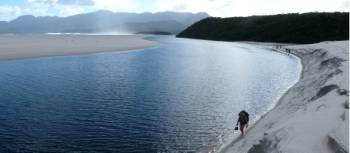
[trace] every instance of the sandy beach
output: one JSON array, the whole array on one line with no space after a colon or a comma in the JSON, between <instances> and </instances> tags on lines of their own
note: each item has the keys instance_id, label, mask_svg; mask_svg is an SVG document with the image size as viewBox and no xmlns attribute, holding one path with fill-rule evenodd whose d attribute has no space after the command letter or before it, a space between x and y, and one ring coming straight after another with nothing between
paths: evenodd
<instances>
[{"instance_id":1,"label":"sandy beach","mask_svg":"<svg viewBox=\"0 0 350 153\"><path fill-rule=\"evenodd\" d=\"M68 55L83 54L100 52L117 51L130 50L134 49L138 49L155 46L157 45L157 43L143 39L144 36L140 35L0 35L0 60L8 60L39 57Z\"/></svg>"},{"instance_id":2,"label":"sandy beach","mask_svg":"<svg viewBox=\"0 0 350 153\"><path fill-rule=\"evenodd\" d=\"M273 45L269 48L275 51L284 52L288 49L293 54L297 56L301 59L303 67L302 75L299 81L283 95L275 107L250 128L245 136L233 140L222 147L218 152L237 153L275 153L279 152L290 153L330 153L337 152L342 153L349 152L349 99L349 41L331 41L314 44L306 45L289 45L277 50Z\"/></svg>"}]
</instances>

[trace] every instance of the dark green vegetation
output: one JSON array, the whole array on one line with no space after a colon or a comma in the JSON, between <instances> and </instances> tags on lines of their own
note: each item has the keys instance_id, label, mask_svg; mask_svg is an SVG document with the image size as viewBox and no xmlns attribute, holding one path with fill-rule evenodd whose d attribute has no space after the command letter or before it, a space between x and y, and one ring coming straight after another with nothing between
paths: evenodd
<instances>
[{"instance_id":1,"label":"dark green vegetation","mask_svg":"<svg viewBox=\"0 0 350 153\"><path fill-rule=\"evenodd\" d=\"M293 43L313 43L331 40L349 40L349 12L343 13L335 12L337 13L318 13L290 14L286 14L262 16L238 17L224 18L216 18L210 17L197 22L189 27L176 36L178 37L197 38L202 39L232 41L249 41L270 42Z\"/></svg>"}]
</instances>

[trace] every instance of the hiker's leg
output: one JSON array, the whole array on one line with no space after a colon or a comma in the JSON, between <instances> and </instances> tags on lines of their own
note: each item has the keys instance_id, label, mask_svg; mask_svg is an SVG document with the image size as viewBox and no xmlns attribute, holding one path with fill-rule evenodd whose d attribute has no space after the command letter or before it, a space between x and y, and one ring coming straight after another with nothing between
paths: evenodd
<instances>
[{"instance_id":1,"label":"hiker's leg","mask_svg":"<svg viewBox=\"0 0 350 153\"><path fill-rule=\"evenodd\" d=\"M240 124L240 129L242 137L244 134L244 130L245 124Z\"/></svg>"}]
</instances>

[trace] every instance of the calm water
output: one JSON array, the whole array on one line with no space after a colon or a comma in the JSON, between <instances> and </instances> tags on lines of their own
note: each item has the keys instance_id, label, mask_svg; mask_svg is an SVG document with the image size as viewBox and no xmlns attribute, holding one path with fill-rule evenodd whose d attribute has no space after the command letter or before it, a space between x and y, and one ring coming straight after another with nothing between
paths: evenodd
<instances>
[{"instance_id":1,"label":"calm water","mask_svg":"<svg viewBox=\"0 0 350 153\"><path fill-rule=\"evenodd\" d=\"M253 118L268 110L282 93L298 79L301 66L296 58L265 50L256 46L246 44L183 39L159 36L147 38L160 42L160 46L154 48L125 52L117 52L72 56L41 58L0 62L0 152L36 152L40 151L49 152L120 152L124 153L133 152L196 152L207 149L222 143L222 139L231 134L239 110L246 109L251 113Z\"/></svg>"}]
</instances>

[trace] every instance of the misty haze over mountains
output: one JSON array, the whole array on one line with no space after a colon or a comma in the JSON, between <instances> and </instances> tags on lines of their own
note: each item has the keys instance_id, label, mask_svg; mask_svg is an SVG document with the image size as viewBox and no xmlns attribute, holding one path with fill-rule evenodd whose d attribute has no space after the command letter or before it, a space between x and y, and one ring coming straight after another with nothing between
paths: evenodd
<instances>
[{"instance_id":1,"label":"misty haze over mountains","mask_svg":"<svg viewBox=\"0 0 350 153\"><path fill-rule=\"evenodd\" d=\"M207 13L195 13L197 14L190 13L170 12L148 13L114 13L110 11L103 10L95 12L65 17L57 17L53 16L37 17L30 15L21 16L11 21L0 21L0 33L128 33L151 32L166 32L176 34L180 32L195 22L200 20L209 16Z\"/></svg>"}]
</instances>

